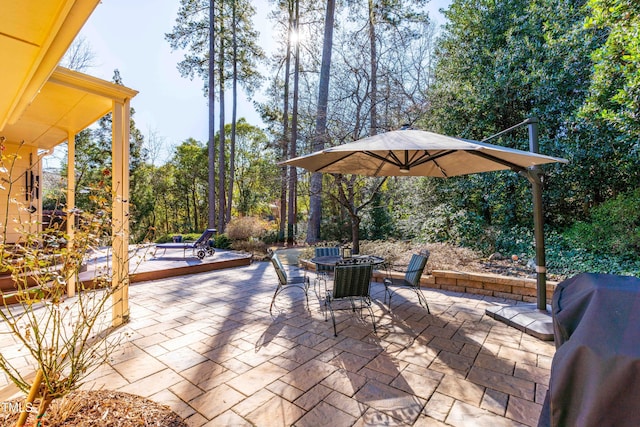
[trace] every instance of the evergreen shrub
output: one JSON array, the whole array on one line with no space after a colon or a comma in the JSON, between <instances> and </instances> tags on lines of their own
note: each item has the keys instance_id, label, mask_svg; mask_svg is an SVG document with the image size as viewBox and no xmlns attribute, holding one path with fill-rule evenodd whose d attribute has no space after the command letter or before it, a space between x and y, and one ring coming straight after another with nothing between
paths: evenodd
<instances>
[{"instance_id":1,"label":"evergreen shrub","mask_svg":"<svg viewBox=\"0 0 640 427\"><path fill-rule=\"evenodd\" d=\"M576 243L579 247L583 247L597 254L612 254L628 260L638 260L640 251L640 189L618 195L592 210L590 222L577 222L565 233L568 239Z\"/></svg>"},{"instance_id":2,"label":"evergreen shrub","mask_svg":"<svg viewBox=\"0 0 640 427\"><path fill-rule=\"evenodd\" d=\"M570 233L563 234L552 232L547 234L545 242L546 244L546 263L549 271L564 276L572 276L584 272L626 275L640 277L640 258L622 257L611 254L601 253L600 254L582 247L579 242L573 240L573 235Z\"/></svg>"},{"instance_id":3,"label":"evergreen shrub","mask_svg":"<svg viewBox=\"0 0 640 427\"><path fill-rule=\"evenodd\" d=\"M222 233L217 235L213 238L214 246L216 248L223 249L227 249L231 248L231 240L226 234Z\"/></svg>"}]
</instances>

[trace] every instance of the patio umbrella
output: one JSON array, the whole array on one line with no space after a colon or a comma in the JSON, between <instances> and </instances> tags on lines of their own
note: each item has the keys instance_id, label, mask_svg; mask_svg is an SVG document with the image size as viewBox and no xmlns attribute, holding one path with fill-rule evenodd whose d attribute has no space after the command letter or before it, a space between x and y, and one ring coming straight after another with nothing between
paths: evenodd
<instances>
[{"instance_id":1,"label":"patio umbrella","mask_svg":"<svg viewBox=\"0 0 640 427\"><path fill-rule=\"evenodd\" d=\"M353 174L369 176L423 176L446 177L501 170L512 170L525 176L532 184L536 249L536 263L538 309L546 311L546 274L543 223L541 185L539 165L558 162L567 163L565 159L537 154L537 118L530 118L519 124L489 138L493 138L523 125L528 125L531 151L523 151L476 141L452 137L420 130L404 129L371 136L354 142L329 148L282 162L278 165L300 167L313 172Z\"/></svg>"},{"instance_id":2,"label":"patio umbrella","mask_svg":"<svg viewBox=\"0 0 640 427\"><path fill-rule=\"evenodd\" d=\"M420 130L397 130L369 137L350 143L329 148L307 155L284 161L279 164L300 167L313 172L334 173L345 173L372 176L426 176L445 177L509 169L520 172L537 165L567 161L562 159L470 140L457 138Z\"/></svg>"}]
</instances>

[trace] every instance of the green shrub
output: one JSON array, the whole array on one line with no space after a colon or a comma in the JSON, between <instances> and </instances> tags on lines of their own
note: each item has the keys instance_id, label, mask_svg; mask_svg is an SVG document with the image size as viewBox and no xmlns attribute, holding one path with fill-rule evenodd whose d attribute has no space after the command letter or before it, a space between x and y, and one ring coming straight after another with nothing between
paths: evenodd
<instances>
[{"instance_id":1,"label":"green shrub","mask_svg":"<svg viewBox=\"0 0 640 427\"><path fill-rule=\"evenodd\" d=\"M621 194L615 198L611 199L592 210L590 223L580 222L575 223L566 233L567 238L585 248L598 254L613 254L629 260L638 260L638 254L640 250L640 188L630 192Z\"/></svg>"},{"instance_id":2,"label":"green shrub","mask_svg":"<svg viewBox=\"0 0 640 427\"><path fill-rule=\"evenodd\" d=\"M213 239L215 248L224 249L229 249L231 248L231 244L232 242L227 235L223 233L224 234L219 234L214 237Z\"/></svg>"},{"instance_id":3,"label":"green shrub","mask_svg":"<svg viewBox=\"0 0 640 427\"><path fill-rule=\"evenodd\" d=\"M329 240L341 240L351 237L351 223L346 217L334 216L323 216L321 221L321 234L324 239Z\"/></svg>"},{"instance_id":4,"label":"green shrub","mask_svg":"<svg viewBox=\"0 0 640 427\"><path fill-rule=\"evenodd\" d=\"M268 231L263 235L262 240L265 244L270 245L274 244L282 240L280 236L279 235L279 231L277 230L272 230Z\"/></svg>"},{"instance_id":5,"label":"green shrub","mask_svg":"<svg viewBox=\"0 0 640 427\"><path fill-rule=\"evenodd\" d=\"M181 236L181 242L192 242L197 240L202 235L197 233L193 233L181 234L173 233L171 234L166 234L162 235L156 239L156 243L170 243L174 241L174 236Z\"/></svg>"},{"instance_id":6,"label":"green shrub","mask_svg":"<svg viewBox=\"0 0 640 427\"><path fill-rule=\"evenodd\" d=\"M193 242L199 239L202 235L202 233L187 233L182 235L182 241L185 242Z\"/></svg>"},{"instance_id":7,"label":"green shrub","mask_svg":"<svg viewBox=\"0 0 640 427\"><path fill-rule=\"evenodd\" d=\"M482 218L476 214L453 206L448 204L440 204L431 210L429 215L422 222L418 238L425 242L446 242L461 246L467 246L485 252L489 250L493 246L493 242L487 239L487 235L484 230Z\"/></svg>"},{"instance_id":8,"label":"green shrub","mask_svg":"<svg viewBox=\"0 0 640 427\"><path fill-rule=\"evenodd\" d=\"M393 222L393 218L390 213L388 204L382 199L382 192L378 191L372 197L372 203L363 210L362 221L361 226L363 230L363 236L368 239L383 239L388 237L393 233L395 226Z\"/></svg>"},{"instance_id":9,"label":"green shrub","mask_svg":"<svg viewBox=\"0 0 640 427\"><path fill-rule=\"evenodd\" d=\"M514 226L510 228L495 230L492 233L494 241L494 250L503 254L516 254L520 256L524 254L528 257L534 256L535 250L535 241L533 228L518 226Z\"/></svg>"},{"instance_id":10,"label":"green shrub","mask_svg":"<svg viewBox=\"0 0 640 427\"><path fill-rule=\"evenodd\" d=\"M155 239L155 242L158 243L165 243L172 242L172 235L169 235L165 234Z\"/></svg>"},{"instance_id":11,"label":"green shrub","mask_svg":"<svg viewBox=\"0 0 640 427\"><path fill-rule=\"evenodd\" d=\"M547 234L546 243L546 263L550 272L556 274L568 277L582 272L603 273L634 276L640 277L640 259L627 257L618 256L611 254L598 253L580 246L580 243L574 240L575 234L561 234L552 232Z\"/></svg>"}]
</instances>

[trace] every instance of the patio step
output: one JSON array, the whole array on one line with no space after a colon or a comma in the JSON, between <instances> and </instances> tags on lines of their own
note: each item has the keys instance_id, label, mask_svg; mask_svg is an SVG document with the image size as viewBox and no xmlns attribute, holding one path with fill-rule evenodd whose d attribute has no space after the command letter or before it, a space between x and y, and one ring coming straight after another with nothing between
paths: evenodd
<instances>
[{"instance_id":1,"label":"patio step","mask_svg":"<svg viewBox=\"0 0 640 427\"><path fill-rule=\"evenodd\" d=\"M537 338L544 341L554 341L553 319L551 313L551 306L548 305L546 311L538 310L537 305L532 303L528 304L520 304L511 305L496 305L488 308L484 311L488 316Z\"/></svg>"}]
</instances>

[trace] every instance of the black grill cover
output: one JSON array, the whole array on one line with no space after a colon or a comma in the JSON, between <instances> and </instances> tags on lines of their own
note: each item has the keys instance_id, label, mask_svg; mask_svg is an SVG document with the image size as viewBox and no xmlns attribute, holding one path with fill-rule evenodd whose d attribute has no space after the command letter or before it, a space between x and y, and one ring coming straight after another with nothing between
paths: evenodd
<instances>
[{"instance_id":1,"label":"black grill cover","mask_svg":"<svg viewBox=\"0 0 640 427\"><path fill-rule=\"evenodd\" d=\"M581 427L626 426L640 426L640 278L600 274L580 274L558 284L553 297L553 321L556 350L552 363L549 388L539 421L539 426L577 426Z\"/></svg>"}]
</instances>

